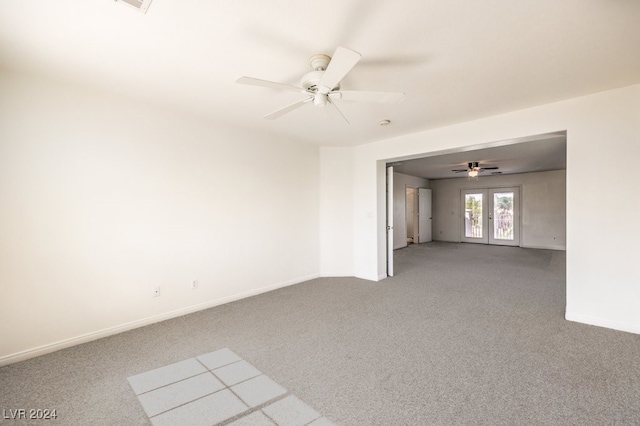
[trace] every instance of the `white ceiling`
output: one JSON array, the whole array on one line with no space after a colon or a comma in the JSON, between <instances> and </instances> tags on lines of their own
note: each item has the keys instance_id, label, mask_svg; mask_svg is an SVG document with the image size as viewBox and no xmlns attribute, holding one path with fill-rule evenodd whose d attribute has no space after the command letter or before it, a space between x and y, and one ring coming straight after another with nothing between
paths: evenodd
<instances>
[{"instance_id":1,"label":"white ceiling","mask_svg":"<svg viewBox=\"0 0 640 426\"><path fill-rule=\"evenodd\" d=\"M112 0L1 0L0 5L0 67L22 73L28 73L118 92L142 101L165 105L218 121L307 140L323 145L350 146L411 132L452 124L640 82L640 1L629 0L489 0L478 2L458 0L408 0L400 2L364 0L280 0L276 2L261 0L154 0L145 15ZM235 84L235 78L244 75L295 85L309 69L308 57L319 52L331 55L338 45L359 51L364 57L341 83L345 90L404 91L407 97L399 104L340 103L351 126L326 114L321 108L308 105L272 122L260 117L301 98L298 94ZM384 128L377 124L383 118L393 122Z\"/></svg>"}]
</instances>

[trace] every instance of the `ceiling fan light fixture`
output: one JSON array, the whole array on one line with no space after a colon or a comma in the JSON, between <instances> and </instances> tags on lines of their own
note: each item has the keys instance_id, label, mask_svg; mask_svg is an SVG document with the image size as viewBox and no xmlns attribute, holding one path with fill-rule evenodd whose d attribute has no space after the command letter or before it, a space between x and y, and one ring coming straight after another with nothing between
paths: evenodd
<instances>
[{"instance_id":1,"label":"ceiling fan light fixture","mask_svg":"<svg viewBox=\"0 0 640 426\"><path fill-rule=\"evenodd\" d=\"M313 104L317 106L326 106L326 105L328 101L328 96L325 94L320 93L316 93L313 100Z\"/></svg>"},{"instance_id":2,"label":"ceiling fan light fixture","mask_svg":"<svg viewBox=\"0 0 640 426\"><path fill-rule=\"evenodd\" d=\"M479 172L477 171L479 170L472 169L474 170L469 170L468 175L471 178L477 177Z\"/></svg>"}]
</instances>

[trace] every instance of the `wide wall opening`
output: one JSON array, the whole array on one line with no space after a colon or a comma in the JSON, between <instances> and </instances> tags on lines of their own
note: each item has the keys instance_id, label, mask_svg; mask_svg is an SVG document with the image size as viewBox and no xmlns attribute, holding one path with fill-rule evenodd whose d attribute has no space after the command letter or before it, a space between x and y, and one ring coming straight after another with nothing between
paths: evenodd
<instances>
[{"instance_id":1,"label":"wide wall opening","mask_svg":"<svg viewBox=\"0 0 640 426\"><path fill-rule=\"evenodd\" d=\"M408 159L393 160L387 163L387 256L388 276L394 275L394 252L416 242L415 223L421 220L420 209L411 198L420 190L429 190L429 241L500 245L542 249L566 250L566 131L473 147L469 150L427 154Z\"/></svg>"}]
</instances>

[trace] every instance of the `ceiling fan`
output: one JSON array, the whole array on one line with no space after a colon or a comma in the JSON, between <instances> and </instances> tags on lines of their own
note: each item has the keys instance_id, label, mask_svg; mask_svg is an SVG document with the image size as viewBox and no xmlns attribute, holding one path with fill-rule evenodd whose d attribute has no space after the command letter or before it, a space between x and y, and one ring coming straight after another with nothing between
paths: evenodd
<instances>
[{"instance_id":1,"label":"ceiling fan","mask_svg":"<svg viewBox=\"0 0 640 426\"><path fill-rule=\"evenodd\" d=\"M306 95L305 98L268 114L262 118L275 119L308 103L321 107L329 105L329 110L340 116L348 123L347 119L335 104L335 100L378 102L399 102L404 96L403 92L349 91L341 90L340 83L347 74L360 60L362 56L358 52L339 46L332 57L322 54L313 55L310 59L310 65L313 70L304 75L301 80L301 87L249 77L244 76L237 79L235 83L266 87L282 90L297 92Z\"/></svg>"},{"instance_id":2,"label":"ceiling fan","mask_svg":"<svg viewBox=\"0 0 640 426\"><path fill-rule=\"evenodd\" d=\"M466 169L456 169L452 170L452 172L459 173L463 172L467 172L469 177L471 178L473 177L477 177L479 173L485 170L495 170L500 168L498 167L480 167L479 162L469 162L468 164L468 168Z\"/></svg>"}]
</instances>

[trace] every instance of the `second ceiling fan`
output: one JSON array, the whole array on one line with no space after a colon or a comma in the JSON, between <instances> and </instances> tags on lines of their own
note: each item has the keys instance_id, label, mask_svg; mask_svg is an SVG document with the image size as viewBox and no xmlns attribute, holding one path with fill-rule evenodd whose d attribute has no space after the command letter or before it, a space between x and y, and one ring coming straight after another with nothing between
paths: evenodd
<instances>
[{"instance_id":1,"label":"second ceiling fan","mask_svg":"<svg viewBox=\"0 0 640 426\"><path fill-rule=\"evenodd\" d=\"M468 168L466 169L456 169L452 170L452 172L459 173L463 172L467 172L469 177L477 177L479 173L485 170L496 170L500 168L498 167L480 167L479 162L469 162L468 164Z\"/></svg>"},{"instance_id":2,"label":"second ceiling fan","mask_svg":"<svg viewBox=\"0 0 640 426\"><path fill-rule=\"evenodd\" d=\"M404 97L404 93L400 92L356 91L341 90L340 82L358 62L362 57L359 53L344 47L338 47L332 57L322 54L313 55L310 59L310 66L314 69L301 78L301 87L244 76L237 79L237 83L271 88L301 93L307 97L275 111L264 116L267 119L275 119L304 105L310 103L316 106L330 106L329 110L336 113L349 123L347 119L334 102L336 100L379 102L398 102Z\"/></svg>"}]
</instances>

